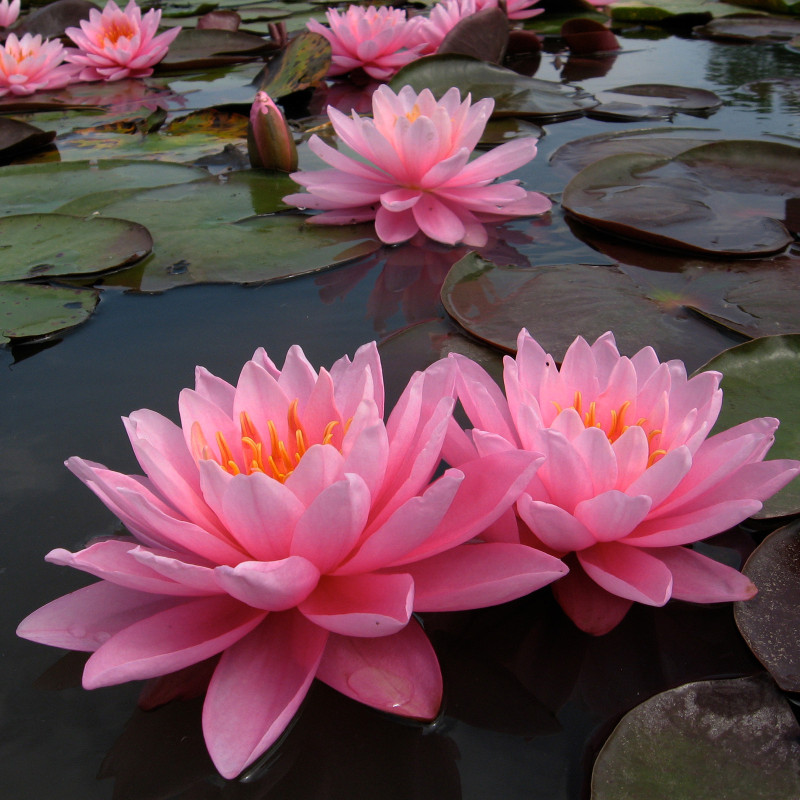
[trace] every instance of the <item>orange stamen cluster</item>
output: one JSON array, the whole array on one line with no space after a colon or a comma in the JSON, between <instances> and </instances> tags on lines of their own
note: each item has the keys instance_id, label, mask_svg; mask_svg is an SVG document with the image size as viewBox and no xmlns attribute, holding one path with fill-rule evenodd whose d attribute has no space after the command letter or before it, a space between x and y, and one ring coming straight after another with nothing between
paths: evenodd
<instances>
[{"instance_id":1,"label":"orange stamen cluster","mask_svg":"<svg viewBox=\"0 0 800 800\"><path fill-rule=\"evenodd\" d=\"M222 432L217 432L215 437L219 452L219 459L209 446L198 423L194 423L192 430L193 451L196 458L215 461L231 475L262 473L283 483L297 467L303 456L312 444L298 416L298 400L294 399L288 410L288 434L286 442L279 438L275 423L271 419L267 423L267 438L262 437L247 412L240 412L240 425L243 462L240 466ZM339 423L337 419L326 424L320 444L333 444L334 429Z\"/></svg>"},{"instance_id":2,"label":"orange stamen cluster","mask_svg":"<svg viewBox=\"0 0 800 800\"><path fill-rule=\"evenodd\" d=\"M136 30L130 21L124 14L120 14L111 21L105 25L103 33L104 42L108 42L112 45L116 45L119 38L130 38L135 35Z\"/></svg>"},{"instance_id":3,"label":"orange stamen cluster","mask_svg":"<svg viewBox=\"0 0 800 800\"><path fill-rule=\"evenodd\" d=\"M589 405L588 410L584 412L581 391L576 391L574 395L573 408L580 416L586 428L594 427L603 430L612 444L630 427L625 421L625 415L632 402L626 400L618 410L612 409L608 420L605 425L598 418L597 404L593 400ZM655 449L654 444L655 439L662 434L662 430L658 429L647 430L647 419L643 417L638 419L635 425L646 431L650 452L647 466L650 467L667 452L663 449ZM553 400L554 405L559 413L564 409Z\"/></svg>"}]
</instances>

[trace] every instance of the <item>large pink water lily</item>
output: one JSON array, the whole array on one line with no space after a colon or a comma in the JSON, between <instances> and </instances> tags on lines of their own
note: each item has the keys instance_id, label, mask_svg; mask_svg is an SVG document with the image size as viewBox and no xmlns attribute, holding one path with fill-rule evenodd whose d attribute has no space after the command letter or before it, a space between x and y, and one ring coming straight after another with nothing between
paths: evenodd
<instances>
[{"instance_id":1,"label":"large pink water lily","mask_svg":"<svg viewBox=\"0 0 800 800\"><path fill-rule=\"evenodd\" d=\"M11 0L10 4L8 0L0 0L0 27L4 28L12 26L19 16L21 3L20 0Z\"/></svg>"},{"instance_id":2,"label":"large pink water lily","mask_svg":"<svg viewBox=\"0 0 800 800\"><path fill-rule=\"evenodd\" d=\"M328 74L332 76L341 75L360 69L376 80L388 80L401 68L417 58L419 48L413 48L410 41L412 31L408 24L405 11L396 8L351 5L342 13L335 9L328 9L326 16L329 28L312 19L307 22L308 29L323 36L330 42L332 50L332 62Z\"/></svg>"},{"instance_id":3,"label":"large pink water lily","mask_svg":"<svg viewBox=\"0 0 800 800\"><path fill-rule=\"evenodd\" d=\"M41 35L26 34L20 38L10 32L4 44L0 46L0 97L10 94L15 95L29 95L39 91L61 89L75 79L75 68L71 65L63 64L64 49L60 41L42 40Z\"/></svg>"},{"instance_id":4,"label":"large pink water lily","mask_svg":"<svg viewBox=\"0 0 800 800\"><path fill-rule=\"evenodd\" d=\"M435 654L411 612L477 608L519 597L561 576L567 570L561 561L520 544L466 543L511 506L536 470L540 458L529 453L511 452L469 461L431 483L452 410L455 364L441 363L413 377L386 423L383 419L383 381L375 344L316 373L298 346L291 348L280 371L261 349L244 367L236 387L198 368L195 389L180 394L181 427L148 410L135 411L124 423L145 477L124 475L75 457L67 464L124 523L133 537L100 541L75 554L58 548L47 556L49 561L87 571L103 580L39 608L21 624L17 633L36 642L91 652L82 680L86 689L165 675L222 653L208 686L203 715L205 739L219 772L232 778L265 751L287 727L315 676L347 695L379 709L411 717L433 719L441 703L441 677Z\"/></svg>"},{"instance_id":5,"label":"large pink water lily","mask_svg":"<svg viewBox=\"0 0 800 800\"><path fill-rule=\"evenodd\" d=\"M135 1L130 0L123 12L113 0L108 1L102 12L92 9L89 13L89 20L81 20L80 28L69 27L64 31L79 49L68 49L66 60L82 67L79 78L86 81L114 81L129 77L136 78L146 77L152 74L154 65L163 59L172 43L180 31L180 27L175 27L163 33L156 35L161 16L161 10L150 10L143 16Z\"/></svg>"},{"instance_id":6,"label":"large pink water lily","mask_svg":"<svg viewBox=\"0 0 800 800\"><path fill-rule=\"evenodd\" d=\"M571 571L552 588L564 611L585 631L601 635L616 626L634 601L660 607L672 597L697 602L749 599L756 589L744 575L685 546L730 528L759 510L763 501L788 483L800 470L799 462L786 460L763 461L779 421L761 417L709 437L722 403L719 372L705 372L688 379L681 361L660 362L649 346L630 358L621 357L609 332L590 345L580 337L568 348L561 369L524 329L519 336L516 360L506 356L504 373L505 397L488 375L471 360L456 356L459 367L458 394L475 428L469 436L452 424L443 454L451 464L483 455L525 450L544 453L544 462L516 504L484 537L496 541L520 541L566 559Z\"/></svg>"},{"instance_id":7,"label":"large pink water lily","mask_svg":"<svg viewBox=\"0 0 800 800\"><path fill-rule=\"evenodd\" d=\"M408 85L396 94L386 86L380 86L373 95L373 118L348 117L330 106L327 111L334 128L344 143L367 162L345 155L313 135L308 146L333 169L292 173L293 179L310 191L306 194L296 193L283 198L289 204L325 211L309 220L317 224L343 224L374 220L378 237L387 244L406 241L420 231L437 241L452 245L461 242L473 246L482 246L488 238L482 222L508 217L537 215L548 211L552 204L543 194L526 191L515 180L493 183L496 178L529 162L537 154L536 140L524 137L504 144L473 160L469 160L490 116L495 101L485 98L472 105L470 95L462 102L458 88L451 88L438 103L429 89L418 94Z\"/></svg>"}]
</instances>

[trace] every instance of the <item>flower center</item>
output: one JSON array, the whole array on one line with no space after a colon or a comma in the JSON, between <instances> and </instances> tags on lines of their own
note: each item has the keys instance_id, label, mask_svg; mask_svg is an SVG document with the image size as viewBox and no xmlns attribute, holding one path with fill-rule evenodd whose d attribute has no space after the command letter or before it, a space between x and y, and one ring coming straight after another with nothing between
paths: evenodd
<instances>
[{"instance_id":1,"label":"flower center","mask_svg":"<svg viewBox=\"0 0 800 800\"><path fill-rule=\"evenodd\" d=\"M131 38L136 32L135 28L127 17L121 15L112 20L105 26L104 35L104 43L107 42L112 45L116 45L119 38Z\"/></svg>"},{"instance_id":2,"label":"flower center","mask_svg":"<svg viewBox=\"0 0 800 800\"><path fill-rule=\"evenodd\" d=\"M283 483L297 467L303 456L312 444L297 412L298 400L294 399L288 410L288 434L286 442L279 437L275 423L271 419L267 423L267 438L262 437L246 411L241 412L239 421L240 427L243 462L240 466L222 432L217 432L215 438L220 454L219 459L210 448L198 422L192 425L192 451L196 459L213 460L232 475L262 473ZM339 423L336 419L325 425L320 444L333 444L334 429ZM344 427L345 432L349 426L349 421Z\"/></svg>"},{"instance_id":3,"label":"flower center","mask_svg":"<svg viewBox=\"0 0 800 800\"><path fill-rule=\"evenodd\" d=\"M631 401L626 401L617 409L611 409L609 415L601 420L602 412L598 410L596 401L591 401L587 409L585 409L580 391L575 391L572 408L577 412L586 428L598 428L602 430L612 444L631 426L626 423L626 413L631 405ZM665 454L667 450L655 448L655 441L662 433L662 429L650 429L647 418L641 417L634 424L644 430L647 436L650 453L647 466L651 466ZM552 401L559 414L563 410L559 404Z\"/></svg>"},{"instance_id":4,"label":"flower center","mask_svg":"<svg viewBox=\"0 0 800 800\"><path fill-rule=\"evenodd\" d=\"M405 116L409 121L413 123L421 114L421 110L418 103L415 103L413 107L410 111L405 114Z\"/></svg>"}]
</instances>

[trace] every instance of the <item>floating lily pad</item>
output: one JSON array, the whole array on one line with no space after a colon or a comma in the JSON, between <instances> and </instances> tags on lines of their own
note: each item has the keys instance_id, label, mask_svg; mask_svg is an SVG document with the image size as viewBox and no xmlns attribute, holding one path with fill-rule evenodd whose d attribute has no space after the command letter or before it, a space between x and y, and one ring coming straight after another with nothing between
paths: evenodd
<instances>
[{"instance_id":1,"label":"floating lily pad","mask_svg":"<svg viewBox=\"0 0 800 800\"><path fill-rule=\"evenodd\" d=\"M766 337L742 344L727 351L708 362L703 369L715 369L723 374L722 387L724 394L723 407L713 432L724 430L747 420L763 416L777 417L782 422L775 435L775 442L769 452L769 458L800 458L800 408L797 401L800 396L800 334ZM760 518L770 518L800 512L800 477L765 502L763 509L754 516Z\"/></svg>"},{"instance_id":2,"label":"floating lily pad","mask_svg":"<svg viewBox=\"0 0 800 800\"><path fill-rule=\"evenodd\" d=\"M55 38L63 35L66 27L79 26L81 20L88 20L90 10L99 8L97 4L88 0L56 0L39 8L33 9L21 20L13 31L20 37L28 33L35 35L39 34L44 38Z\"/></svg>"},{"instance_id":3,"label":"floating lily pad","mask_svg":"<svg viewBox=\"0 0 800 800\"><path fill-rule=\"evenodd\" d=\"M331 60L331 45L324 36L306 30L293 39L283 52L270 61L260 81L260 89L275 99L318 84L323 80L330 66Z\"/></svg>"},{"instance_id":4,"label":"floating lily pad","mask_svg":"<svg viewBox=\"0 0 800 800\"><path fill-rule=\"evenodd\" d=\"M183 28L170 46L167 54L158 66L160 70L175 69L202 69L245 61L255 58L267 48L267 43L260 37L243 32L212 29L195 29Z\"/></svg>"},{"instance_id":5,"label":"floating lily pad","mask_svg":"<svg viewBox=\"0 0 800 800\"><path fill-rule=\"evenodd\" d=\"M438 54L463 54L489 63L500 63L505 55L509 40L509 25L506 13L502 9L496 8L486 8L463 18L449 31L442 41L437 51Z\"/></svg>"},{"instance_id":6,"label":"floating lily pad","mask_svg":"<svg viewBox=\"0 0 800 800\"><path fill-rule=\"evenodd\" d=\"M92 274L120 268L138 262L151 251L152 240L148 231L143 225L123 219L105 218L83 218L60 214L25 214L0 217L0 281L12 281L44 277Z\"/></svg>"},{"instance_id":7,"label":"floating lily pad","mask_svg":"<svg viewBox=\"0 0 800 800\"><path fill-rule=\"evenodd\" d=\"M639 84L620 87L599 93L596 97L601 103L586 112L591 117L610 119L638 119L670 117L677 111L696 114L712 112L722 105L722 99L713 92L701 89L663 84Z\"/></svg>"},{"instance_id":8,"label":"floating lily pad","mask_svg":"<svg viewBox=\"0 0 800 800\"><path fill-rule=\"evenodd\" d=\"M308 217L302 214L273 214L286 207L280 198L297 187L286 174L261 171L245 171L205 181L136 192L121 200L105 194L85 197L61 208L65 212L131 218L147 226L154 238L153 254L145 263L139 288L144 291L159 291L183 285L213 282L255 283L282 279L322 269L373 252L381 246L371 225L322 227L305 224Z\"/></svg>"},{"instance_id":9,"label":"floating lily pad","mask_svg":"<svg viewBox=\"0 0 800 800\"><path fill-rule=\"evenodd\" d=\"M21 121L5 117L0 117L0 162L5 162L20 155L42 149L50 144L55 137L55 131L45 131Z\"/></svg>"},{"instance_id":10,"label":"floating lily pad","mask_svg":"<svg viewBox=\"0 0 800 800\"><path fill-rule=\"evenodd\" d=\"M735 679L703 681L689 684L656 695L630 711L617 726L598 755L592 775L592 800L673 800L680 798L699 800L796 800L800 795L800 771L796 768L800 754L800 729L789 704L765 675Z\"/></svg>"},{"instance_id":11,"label":"floating lily pad","mask_svg":"<svg viewBox=\"0 0 800 800\"><path fill-rule=\"evenodd\" d=\"M159 164L136 161L115 160L111 161L80 161L31 165L14 165L3 167L0 171L0 195L3 199L0 214L15 214L52 211L64 204L82 196L103 191L113 192L125 189L148 188L181 183L207 178L207 171L198 168L168 163Z\"/></svg>"},{"instance_id":12,"label":"floating lily pad","mask_svg":"<svg viewBox=\"0 0 800 800\"><path fill-rule=\"evenodd\" d=\"M65 287L57 287L46 285L20 283L0 285L0 343L7 343L13 340L46 337L80 324L89 318L99 300L99 293L96 289Z\"/></svg>"},{"instance_id":13,"label":"floating lily pad","mask_svg":"<svg viewBox=\"0 0 800 800\"><path fill-rule=\"evenodd\" d=\"M737 14L710 21L707 25L696 27L694 31L697 35L713 39L776 43L788 42L800 34L800 20L782 17L748 14Z\"/></svg>"},{"instance_id":14,"label":"floating lily pad","mask_svg":"<svg viewBox=\"0 0 800 800\"><path fill-rule=\"evenodd\" d=\"M647 243L717 255L752 256L779 252L794 240L782 222L786 201L797 193L796 175L800 174L800 149L788 145L761 141L724 141L702 145L670 158L638 154L616 155L590 165L573 178L564 190L562 204L567 211L587 223L626 237L643 240Z\"/></svg>"},{"instance_id":15,"label":"floating lily pad","mask_svg":"<svg viewBox=\"0 0 800 800\"><path fill-rule=\"evenodd\" d=\"M678 127L661 127L657 128L617 131L592 135L568 142L556 149L550 156L550 165L563 174L572 176L592 163L612 155L635 153L650 154L670 158L690 149L715 140L707 137L709 130L702 128Z\"/></svg>"},{"instance_id":16,"label":"floating lily pad","mask_svg":"<svg viewBox=\"0 0 800 800\"><path fill-rule=\"evenodd\" d=\"M595 98L576 87L527 77L508 69L465 56L455 55L433 55L414 61L399 71L388 85L396 91L408 84L418 92L428 87L438 99L451 87L458 86L463 96L470 91L473 99L490 98L495 99L494 116L512 116L538 119L557 120L581 116L585 109L596 104Z\"/></svg>"},{"instance_id":17,"label":"floating lily pad","mask_svg":"<svg viewBox=\"0 0 800 800\"><path fill-rule=\"evenodd\" d=\"M744 572L758 588L758 593L752 600L735 602L734 607L735 620L743 637L753 652L784 691L800 692L800 638L797 630L800 605L800 522L795 522L780 529L767 536L751 555L743 568Z\"/></svg>"},{"instance_id":18,"label":"floating lily pad","mask_svg":"<svg viewBox=\"0 0 800 800\"><path fill-rule=\"evenodd\" d=\"M669 297L659 298L655 293L651 295L617 267L576 264L521 269L501 267L472 253L453 266L442 287L442 301L450 316L471 334L507 352L514 352L518 331L525 326L542 346L559 361L577 335L593 340L609 329L613 332L621 351L629 355L648 345L653 345L662 359L680 358L689 364L698 365L732 344L729 339Z\"/></svg>"},{"instance_id":19,"label":"floating lily pad","mask_svg":"<svg viewBox=\"0 0 800 800\"><path fill-rule=\"evenodd\" d=\"M478 143L478 147L491 147L518 138L542 138L544 134L543 128L528 120L515 119L510 117L495 119L490 119Z\"/></svg>"}]
</instances>

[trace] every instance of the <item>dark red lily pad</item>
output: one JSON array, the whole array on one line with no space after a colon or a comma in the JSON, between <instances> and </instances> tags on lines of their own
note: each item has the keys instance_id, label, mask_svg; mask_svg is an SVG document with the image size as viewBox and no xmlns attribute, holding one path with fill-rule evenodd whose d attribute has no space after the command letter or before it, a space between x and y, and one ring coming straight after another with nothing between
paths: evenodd
<instances>
[{"instance_id":1,"label":"dark red lily pad","mask_svg":"<svg viewBox=\"0 0 800 800\"><path fill-rule=\"evenodd\" d=\"M717 255L747 257L779 252L794 240L782 222L786 202L797 194L796 176L800 173L800 149L788 145L762 141L724 141L702 145L670 158L638 154L616 155L590 165L573 178L564 190L562 204L567 211L583 221L625 237L642 240L649 244Z\"/></svg>"},{"instance_id":2,"label":"dark red lily pad","mask_svg":"<svg viewBox=\"0 0 800 800\"><path fill-rule=\"evenodd\" d=\"M45 131L21 121L6 117L0 117L0 163L6 162L12 159L30 152L34 152L48 146L55 138L55 131Z\"/></svg>"},{"instance_id":3,"label":"dark red lily pad","mask_svg":"<svg viewBox=\"0 0 800 800\"><path fill-rule=\"evenodd\" d=\"M518 331L524 326L558 361L578 334L591 341L610 329L614 333L620 350L629 356L648 344L654 346L662 359L680 358L692 367L700 365L732 344L731 339L690 312L680 301L669 295L663 297L650 293L617 267L574 264L521 269L501 267L472 253L453 266L442 287L442 303L453 319L475 337L507 352L514 352Z\"/></svg>"},{"instance_id":4,"label":"dark red lily pad","mask_svg":"<svg viewBox=\"0 0 800 800\"><path fill-rule=\"evenodd\" d=\"M45 5L30 12L13 30L19 38L28 33L35 35L39 34L44 38L55 38L64 35L66 27L79 27L80 21L89 19L89 13L92 9L99 10L99 6L88 0L54 0L56 1Z\"/></svg>"},{"instance_id":5,"label":"dark red lily pad","mask_svg":"<svg viewBox=\"0 0 800 800\"><path fill-rule=\"evenodd\" d=\"M800 606L800 522L795 522L770 534L753 553L742 570L758 588L758 593L752 600L734 603L734 617L741 633L750 648L784 691L800 692L800 638L798 634L798 610Z\"/></svg>"},{"instance_id":6,"label":"dark red lily pad","mask_svg":"<svg viewBox=\"0 0 800 800\"><path fill-rule=\"evenodd\" d=\"M715 19L702 26L694 27L694 33L700 36L713 39L770 43L779 43L788 42L800 34L800 20L790 18L769 15L747 14L738 14Z\"/></svg>"},{"instance_id":7,"label":"dark red lily pad","mask_svg":"<svg viewBox=\"0 0 800 800\"><path fill-rule=\"evenodd\" d=\"M168 53L158 66L160 70L183 69L203 69L238 63L254 59L269 48L267 43L260 37L243 32L217 29L183 29L170 46Z\"/></svg>"},{"instance_id":8,"label":"dark red lily pad","mask_svg":"<svg viewBox=\"0 0 800 800\"><path fill-rule=\"evenodd\" d=\"M800 796L800 771L796 768L800 754L800 728L788 703L766 675L691 683L652 697L628 713L617 726L598 755L592 775L592 800L675 800L679 798L698 800L794 800Z\"/></svg>"},{"instance_id":9,"label":"dark red lily pad","mask_svg":"<svg viewBox=\"0 0 800 800\"><path fill-rule=\"evenodd\" d=\"M561 36L569 48L572 54L581 55L592 53L615 51L621 47L614 33L606 25L593 19L585 18L575 18L566 21L561 27Z\"/></svg>"},{"instance_id":10,"label":"dark red lily pad","mask_svg":"<svg viewBox=\"0 0 800 800\"><path fill-rule=\"evenodd\" d=\"M505 55L509 40L509 27L507 15L500 9L496 7L485 9L461 19L448 33L442 41L437 51L438 54L463 54L487 62L499 64Z\"/></svg>"}]
</instances>

